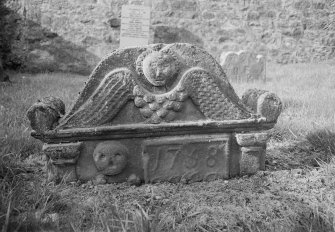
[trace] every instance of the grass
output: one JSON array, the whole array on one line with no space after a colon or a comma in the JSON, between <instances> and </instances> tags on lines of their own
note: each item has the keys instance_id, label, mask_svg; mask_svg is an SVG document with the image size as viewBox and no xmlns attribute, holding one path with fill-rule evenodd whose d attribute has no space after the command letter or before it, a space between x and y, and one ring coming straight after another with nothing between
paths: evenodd
<instances>
[{"instance_id":1,"label":"grass","mask_svg":"<svg viewBox=\"0 0 335 232\"><path fill-rule=\"evenodd\" d=\"M334 114L335 110L335 96L334 92L335 88L334 75L335 71L335 67L325 63L323 64L294 64L282 66L283 65L269 65L267 72L267 77L268 81L265 83L254 82L256 83L236 83L236 89L240 96L247 88L257 88L269 90L277 94L281 99L283 103L283 112L279 120L276 128L283 134L282 138L291 139L303 138L309 133L318 129L327 128L333 132L335 128L335 118Z\"/></svg>"},{"instance_id":2,"label":"grass","mask_svg":"<svg viewBox=\"0 0 335 232\"><path fill-rule=\"evenodd\" d=\"M41 152L41 143L29 136L30 129L24 113L36 100L49 95L59 97L64 101L68 110L87 78L70 74L46 74L32 75L13 73L11 78L14 83L0 86L0 229L6 231L198 231L335 231L334 215L335 211L335 162L333 158L335 146L334 122L335 106L335 83L332 79L335 67L328 64L299 64L286 66L272 65L268 67L268 81L264 83L231 83L240 96L246 89L255 87L272 91L278 94L284 103L284 110L276 126L271 132L272 136L268 148L266 164L267 170L248 177L189 184L158 184L135 187L126 184L94 185L90 183L76 183L55 185L46 181L46 174L44 168L45 158Z\"/></svg>"}]
</instances>

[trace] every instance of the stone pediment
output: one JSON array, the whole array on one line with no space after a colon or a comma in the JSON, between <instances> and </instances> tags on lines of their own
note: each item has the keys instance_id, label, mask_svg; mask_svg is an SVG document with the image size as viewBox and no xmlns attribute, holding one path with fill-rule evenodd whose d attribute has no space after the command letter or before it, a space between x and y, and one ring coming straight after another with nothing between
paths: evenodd
<instances>
[{"instance_id":1,"label":"stone pediment","mask_svg":"<svg viewBox=\"0 0 335 232\"><path fill-rule=\"evenodd\" d=\"M93 72L87 83L73 107L67 115L61 119L58 129L73 128L86 128L107 125L134 123L144 123L148 124L167 123L175 121L214 120L230 120L249 119L257 117L247 110L240 101L227 79L219 64L207 53L195 46L187 44L177 44L169 45L159 44L145 47L121 49L114 52L102 61Z\"/></svg>"},{"instance_id":2,"label":"stone pediment","mask_svg":"<svg viewBox=\"0 0 335 232\"><path fill-rule=\"evenodd\" d=\"M229 82L219 63L209 54L195 45L177 43L175 44L157 44L141 47L118 49L101 61L92 73L71 110L65 114L65 105L59 98L47 97L32 106L27 113L33 129L32 136L45 142L43 149L49 160L49 178L54 180L65 178L70 181L77 180L93 180L97 183L108 183L128 181L132 183L166 181L176 182L181 180L196 181L227 178L246 173L253 173L260 169L264 169L264 162L267 134L261 131L270 129L274 126L281 111L281 100L274 94L266 91L254 89L249 90L239 99Z\"/></svg>"}]
</instances>

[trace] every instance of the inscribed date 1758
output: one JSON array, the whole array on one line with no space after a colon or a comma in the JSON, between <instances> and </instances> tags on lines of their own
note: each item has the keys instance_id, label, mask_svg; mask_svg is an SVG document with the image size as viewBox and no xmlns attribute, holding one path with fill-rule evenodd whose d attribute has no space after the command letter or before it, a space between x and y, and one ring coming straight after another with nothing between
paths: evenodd
<instances>
[{"instance_id":1,"label":"inscribed date 1758","mask_svg":"<svg viewBox=\"0 0 335 232\"><path fill-rule=\"evenodd\" d=\"M143 146L143 159L145 178L146 183L163 181L178 182L181 180L192 182L204 180L210 180L229 177L229 162L228 158L229 150L229 135L224 134L213 136L207 135L176 137L157 139L152 139L144 141Z\"/></svg>"}]
</instances>

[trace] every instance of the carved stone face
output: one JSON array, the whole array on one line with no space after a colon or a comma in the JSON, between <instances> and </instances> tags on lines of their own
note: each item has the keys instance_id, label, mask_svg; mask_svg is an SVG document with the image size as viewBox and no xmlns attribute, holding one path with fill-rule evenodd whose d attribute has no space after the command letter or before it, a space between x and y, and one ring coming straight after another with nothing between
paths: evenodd
<instances>
[{"instance_id":1,"label":"carved stone face","mask_svg":"<svg viewBox=\"0 0 335 232\"><path fill-rule=\"evenodd\" d=\"M145 76L150 83L155 86L163 86L170 82L171 82L175 79L178 72L178 66L176 63L176 58L171 55L161 52L153 52L147 56L143 61L143 72Z\"/></svg>"},{"instance_id":2,"label":"carved stone face","mask_svg":"<svg viewBox=\"0 0 335 232\"><path fill-rule=\"evenodd\" d=\"M126 147L120 143L119 142L111 141L106 141L108 142L103 142L98 144L93 153L93 158L96 166L99 172L105 175L115 175L121 173L124 168L125 168L127 161L128 151Z\"/></svg>"}]
</instances>

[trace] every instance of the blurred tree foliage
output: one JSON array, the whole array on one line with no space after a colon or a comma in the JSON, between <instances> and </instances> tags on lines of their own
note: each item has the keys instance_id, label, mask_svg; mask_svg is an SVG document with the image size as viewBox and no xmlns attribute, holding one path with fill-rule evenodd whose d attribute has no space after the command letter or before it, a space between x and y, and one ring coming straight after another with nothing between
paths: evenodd
<instances>
[{"instance_id":1,"label":"blurred tree foliage","mask_svg":"<svg viewBox=\"0 0 335 232\"><path fill-rule=\"evenodd\" d=\"M22 62L19 58L12 54L13 43L21 38L19 33L18 35L18 28L21 18L17 12L15 12L6 5L6 0L0 0L0 63L2 63L3 68L9 68L16 69L20 67Z\"/></svg>"},{"instance_id":2,"label":"blurred tree foliage","mask_svg":"<svg viewBox=\"0 0 335 232\"><path fill-rule=\"evenodd\" d=\"M0 55L2 59L4 55L10 52L11 44L10 42L12 38L12 34L10 29L8 24L8 17L10 13L10 9L5 5L5 0L0 0L0 29L1 27L0 34Z\"/></svg>"}]
</instances>

